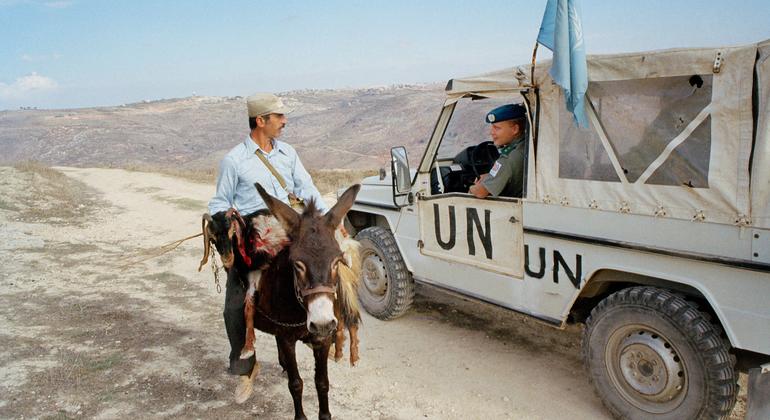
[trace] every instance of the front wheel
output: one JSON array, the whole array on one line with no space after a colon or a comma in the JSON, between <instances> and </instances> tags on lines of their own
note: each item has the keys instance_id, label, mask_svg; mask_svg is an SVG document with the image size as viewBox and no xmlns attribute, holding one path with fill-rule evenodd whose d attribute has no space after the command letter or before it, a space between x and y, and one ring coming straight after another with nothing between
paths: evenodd
<instances>
[{"instance_id":1,"label":"front wheel","mask_svg":"<svg viewBox=\"0 0 770 420\"><path fill-rule=\"evenodd\" d=\"M583 357L590 379L600 397L611 412L617 417L633 419L702 419L723 418L729 415L736 401L737 387L734 360L721 336L721 329L709 322L705 315L684 299L667 291L650 287L634 287L617 292L603 300L592 312L586 323L583 339Z\"/></svg>"},{"instance_id":2,"label":"front wheel","mask_svg":"<svg viewBox=\"0 0 770 420\"><path fill-rule=\"evenodd\" d=\"M361 246L361 257L362 261L361 280L359 287L359 299L366 311L377 318L384 320L390 320L402 315L409 309L413 301L414 293L414 282L404 262L393 236L389 230L376 226L367 228L358 233L356 237Z\"/></svg>"}]
</instances>

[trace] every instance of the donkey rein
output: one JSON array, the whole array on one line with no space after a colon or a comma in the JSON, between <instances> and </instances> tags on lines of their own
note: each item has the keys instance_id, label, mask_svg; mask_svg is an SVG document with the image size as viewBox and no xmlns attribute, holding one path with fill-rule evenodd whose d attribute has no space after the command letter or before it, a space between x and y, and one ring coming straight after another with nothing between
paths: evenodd
<instances>
[{"instance_id":1,"label":"donkey rein","mask_svg":"<svg viewBox=\"0 0 770 420\"><path fill-rule=\"evenodd\" d=\"M258 305L253 305L257 312L258 312L267 319L273 323L279 326L286 327L298 327L303 326L307 323L304 321L297 323L288 323L282 322L275 320L268 315L264 312L262 311Z\"/></svg>"},{"instance_id":2,"label":"donkey rein","mask_svg":"<svg viewBox=\"0 0 770 420\"><path fill-rule=\"evenodd\" d=\"M145 250L139 252L140 255L149 253L150 255L121 265L117 268L123 268L138 264L145 261L161 256L172 251L178 247L183 243L189 240L203 235L203 233L200 233L170 242L153 249ZM124 257L123 260L132 257Z\"/></svg>"}]
</instances>

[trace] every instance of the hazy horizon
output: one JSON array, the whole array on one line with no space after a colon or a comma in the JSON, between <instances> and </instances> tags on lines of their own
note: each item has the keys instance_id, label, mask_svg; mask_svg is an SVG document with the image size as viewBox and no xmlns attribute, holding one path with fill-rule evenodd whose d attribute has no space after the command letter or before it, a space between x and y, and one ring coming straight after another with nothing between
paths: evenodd
<instances>
[{"instance_id":1,"label":"hazy horizon","mask_svg":"<svg viewBox=\"0 0 770 420\"><path fill-rule=\"evenodd\" d=\"M203 2L164 1L104 2L91 0L0 0L0 110L24 108L61 109L107 106L193 96L246 96L257 91L287 92L309 89L358 89L383 86L442 83L453 77L472 75L529 62L546 1L519 3L500 1L395 1L384 3L339 0L324 2L285 1L279 4L232 1L214 5ZM686 47L724 46L751 43L770 38L770 3L758 0L729 3L714 1L655 2L583 2L583 29L588 55ZM550 55L541 47L538 59Z\"/></svg>"}]
</instances>

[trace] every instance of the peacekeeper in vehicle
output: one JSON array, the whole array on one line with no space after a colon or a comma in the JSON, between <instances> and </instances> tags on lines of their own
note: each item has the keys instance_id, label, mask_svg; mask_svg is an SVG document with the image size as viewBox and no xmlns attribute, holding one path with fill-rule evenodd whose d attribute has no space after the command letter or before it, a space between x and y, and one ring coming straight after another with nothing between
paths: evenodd
<instances>
[{"instance_id":1,"label":"peacekeeper in vehicle","mask_svg":"<svg viewBox=\"0 0 770 420\"><path fill-rule=\"evenodd\" d=\"M491 110L486 116L486 122L491 124L490 135L500 154L498 159L491 168L489 173L481 175L469 189L469 193L478 198L484 198L490 195L494 196L517 197L522 197L525 153L525 141L526 111L525 107L519 104L506 104Z\"/></svg>"}]
</instances>

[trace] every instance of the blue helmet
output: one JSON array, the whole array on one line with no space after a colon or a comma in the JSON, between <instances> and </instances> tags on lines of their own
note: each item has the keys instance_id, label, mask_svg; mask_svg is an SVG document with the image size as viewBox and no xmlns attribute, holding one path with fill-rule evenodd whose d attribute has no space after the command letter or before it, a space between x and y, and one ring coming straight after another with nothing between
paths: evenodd
<instances>
[{"instance_id":1,"label":"blue helmet","mask_svg":"<svg viewBox=\"0 0 770 420\"><path fill-rule=\"evenodd\" d=\"M490 111L485 118L487 123L493 123L522 118L526 116L526 110L524 106L520 104L507 104L498 107Z\"/></svg>"}]
</instances>

